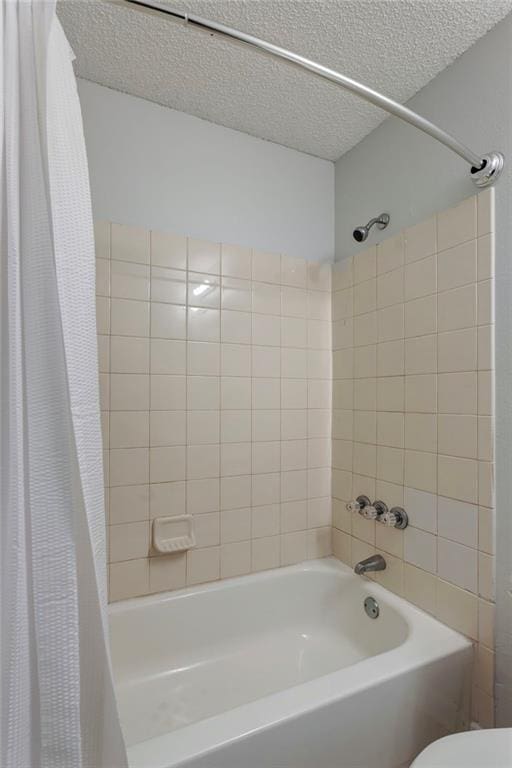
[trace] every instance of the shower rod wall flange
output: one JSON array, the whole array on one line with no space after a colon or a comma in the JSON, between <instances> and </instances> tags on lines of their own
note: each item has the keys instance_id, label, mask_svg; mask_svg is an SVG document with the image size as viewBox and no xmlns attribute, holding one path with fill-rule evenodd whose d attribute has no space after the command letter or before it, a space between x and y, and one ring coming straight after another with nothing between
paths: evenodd
<instances>
[{"instance_id":1,"label":"shower rod wall flange","mask_svg":"<svg viewBox=\"0 0 512 768\"><path fill-rule=\"evenodd\" d=\"M493 185L500 175L504 165L504 157L501 152L493 151L483 156L479 156L450 134L409 108L350 78L291 51L225 25L187 13L175 10L157 0L121 0L121 2L143 11L166 15L172 19L186 23L210 33L216 33L247 44L295 64L339 85L378 107L412 125L443 144L464 159L471 167L471 178L475 185L481 188Z\"/></svg>"},{"instance_id":2,"label":"shower rod wall flange","mask_svg":"<svg viewBox=\"0 0 512 768\"><path fill-rule=\"evenodd\" d=\"M473 167L471 169L472 179L476 186L482 188L492 185L500 175L504 166L504 155L498 151L493 151L482 158L483 164L481 168Z\"/></svg>"}]
</instances>

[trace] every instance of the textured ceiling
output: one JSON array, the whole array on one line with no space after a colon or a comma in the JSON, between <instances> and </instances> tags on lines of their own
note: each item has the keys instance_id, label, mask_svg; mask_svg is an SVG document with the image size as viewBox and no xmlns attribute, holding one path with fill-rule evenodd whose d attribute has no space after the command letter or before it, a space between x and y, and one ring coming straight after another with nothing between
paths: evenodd
<instances>
[{"instance_id":1,"label":"textured ceiling","mask_svg":"<svg viewBox=\"0 0 512 768\"><path fill-rule=\"evenodd\" d=\"M122 3L109 3L98 0L60 0L58 13L77 57L78 76L268 140L334 161L352 147L384 119L386 114L336 86L309 73L248 48L161 17L140 12ZM169 6L216 20L280 45L342 72L404 103L512 9L512 0L177 0Z\"/></svg>"}]
</instances>

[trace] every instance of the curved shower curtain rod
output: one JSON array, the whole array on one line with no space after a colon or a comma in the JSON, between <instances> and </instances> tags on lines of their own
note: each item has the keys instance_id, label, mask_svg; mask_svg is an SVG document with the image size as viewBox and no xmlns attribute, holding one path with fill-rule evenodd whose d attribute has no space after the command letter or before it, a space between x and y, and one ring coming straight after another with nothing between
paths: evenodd
<instances>
[{"instance_id":1,"label":"curved shower curtain rod","mask_svg":"<svg viewBox=\"0 0 512 768\"><path fill-rule=\"evenodd\" d=\"M464 159L471 167L470 171L472 180L479 188L492 185L500 175L504 164L504 155L496 150L482 156L477 155L457 139L417 113L372 89L335 71L290 51L222 24L187 13L174 10L156 0L122 0L136 8L162 14L204 30L216 33L247 44L264 51L272 55L289 61L339 85L378 107L414 126L443 144Z\"/></svg>"}]
</instances>

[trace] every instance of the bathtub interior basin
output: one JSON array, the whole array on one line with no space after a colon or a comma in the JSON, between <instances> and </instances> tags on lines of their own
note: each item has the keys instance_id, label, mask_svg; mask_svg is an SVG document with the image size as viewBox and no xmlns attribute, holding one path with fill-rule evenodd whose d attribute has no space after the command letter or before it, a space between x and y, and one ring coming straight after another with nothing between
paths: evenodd
<instances>
[{"instance_id":1,"label":"bathtub interior basin","mask_svg":"<svg viewBox=\"0 0 512 768\"><path fill-rule=\"evenodd\" d=\"M351 578L333 578L330 571L305 564L303 568L286 568L245 579L239 578L204 588L165 594L155 598L130 601L131 605L113 608L111 616L111 638L115 676L126 741L130 744L168 732L268 695L354 664L364 659L397 647L407 638L408 627L402 616L390 606L383 604L378 620L372 620L365 613L363 603L372 586Z\"/></svg>"},{"instance_id":2,"label":"bathtub interior basin","mask_svg":"<svg viewBox=\"0 0 512 768\"><path fill-rule=\"evenodd\" d=\"M330 558L212 584L113 604L110 613L113 666L121 722L127 744L138 756L132 765L179 765L161 755L156 761L138 748L142 742L154 745L174 737L175 743L166 742L168 751L187 754L200 742L205 750L212 739L225 742L255 728L308 709L364 689L429 661L469 646L468 641L367 579L358 577L338 561ZM374 595L381 611L375 620L364 611L364 599ZM216 724L199 738L202 725Z\"/></svg>"}]
</instances>

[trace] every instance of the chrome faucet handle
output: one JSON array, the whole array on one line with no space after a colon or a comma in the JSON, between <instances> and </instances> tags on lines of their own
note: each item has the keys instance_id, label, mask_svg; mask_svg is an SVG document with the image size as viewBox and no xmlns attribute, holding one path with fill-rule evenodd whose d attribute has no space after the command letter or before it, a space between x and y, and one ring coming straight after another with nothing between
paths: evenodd
<instances>
[{"instance_id":1,"label":"chrome faucet handle","mask_svg":"<svg viewBox=\"0 0 512 768\"><path fill-rule=\"evenodd\" d=\"M370 504L364 507L360 512L363 517L368 520L374 520L378 518L379 514L378 510L375 506Z\"/></svg>"},{"instance_id":2,"label":"chrome faucet handle","mask_svg":"<svg viewBox=\"0 0 512 768\"><path fill-rule=\"evenodd\" d=\"M394 507L390 510L385 512L380 519L383 524L389 527L394 527L398 529L405 529L408 524L408 516L404 509L400 507Z\"/></svg>"},{"instance_id":3,"label":"chrome faucet handle","mask_svg":"<svg viewBox=\"0 0 512 768\"><path fill-rule=\"evenodd\" d=\"M363 509L371 504L370 500L367 496L363 495L359 495L356 499L351 501L346 504L346 509L351 512L357 512L362 513Z\"/></svg>"},{"instance_id":4,"label":"chrome faucet handle","mask_svg":"<svg viewBox=\"0 0 512 768\"><path fill-rule=\"evenodd\" d=\"M386 526L389 527L394 527L396 523L396 515L390 511L388 511L382 515L380 522Z\"/></svg>"}]
</instances>

